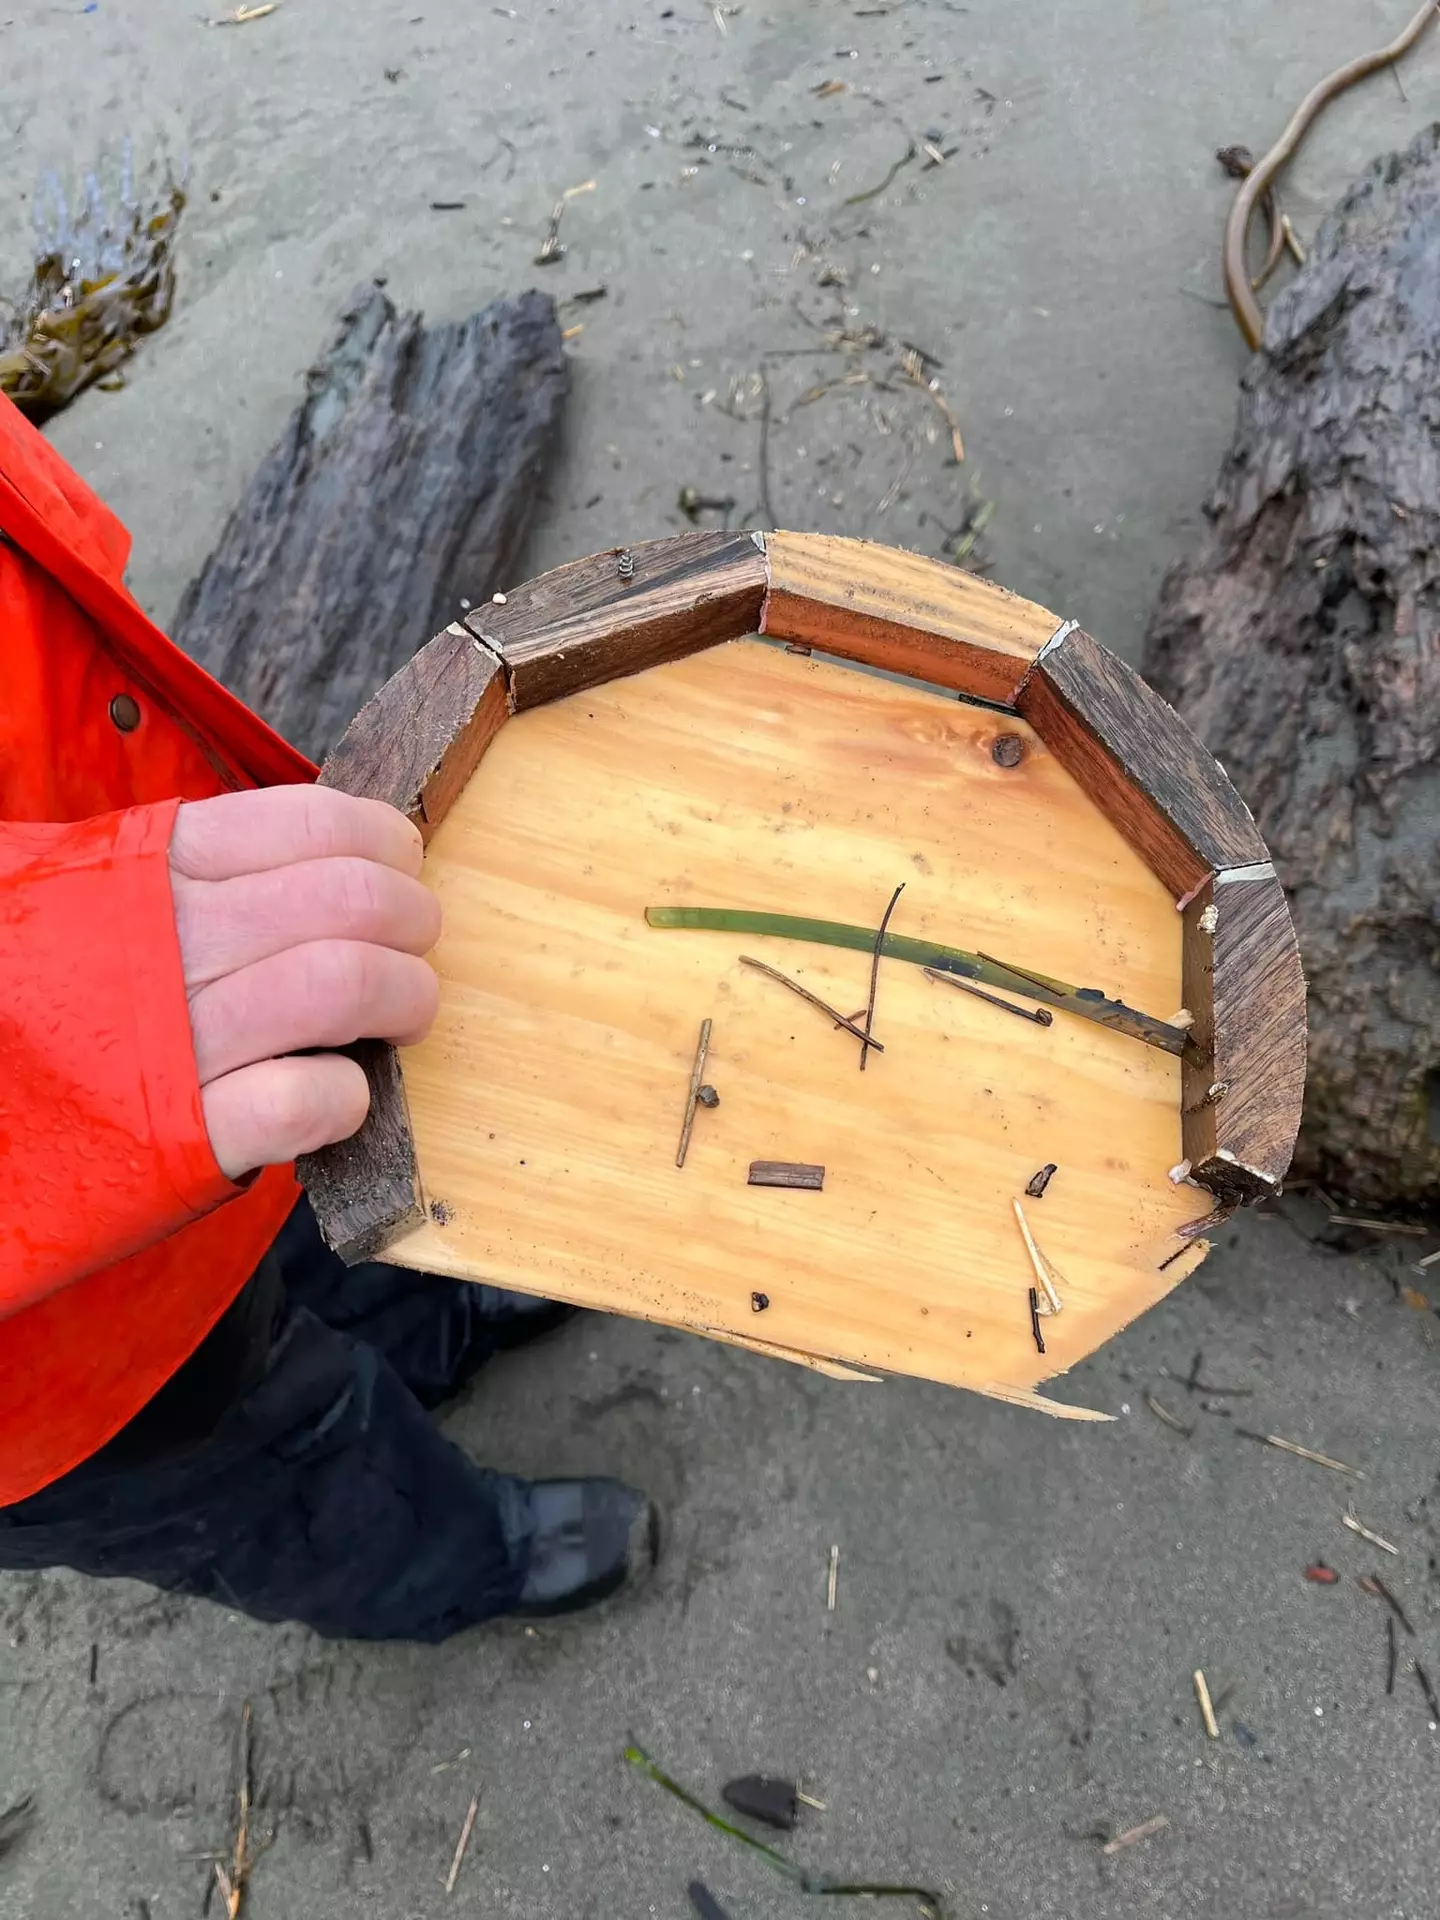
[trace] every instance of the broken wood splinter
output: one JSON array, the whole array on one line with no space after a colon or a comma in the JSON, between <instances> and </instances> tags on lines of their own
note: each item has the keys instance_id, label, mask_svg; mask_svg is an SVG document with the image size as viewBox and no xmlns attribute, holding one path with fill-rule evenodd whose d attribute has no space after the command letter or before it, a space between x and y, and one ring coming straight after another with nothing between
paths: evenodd
<instances>
[{"instance_id":1,"label":"broken wood splinter","mask_svg":"<svg viewBox=\"0 0 1440 1920\"><path fill-rule=\"evenodd\" d=\"M1034 1270L1047 1302L1046 1312L1057 1316L1062 1310L1063 1304L1053 1281L1059 1278L1058 1270L1042 1255L1035 1241L1019 1199L1012 1199L1012 1206Z\"/></svg>"},{"instance_id":2,"label":"broken wood splinter","mask_svg":"<svg viewBox=\"0 0 1440 1920\"><path fill-rule=\"evenodd\" d=\"M797 981L756 958L741 954L739 958L742 965L752 968L783 985L822 1012L839 1027L849 1032L877 1052L884 1052L883 1045L869 1036L855 1021L842 1014Z\"/></svg>"},{"instance_id":3,"label":"broken wood splinter","mask_svg":"<svg viewBox=\"0 0 1440 1920\"><path fill-rule=\"evenodd\" d=\"M1053 1014L1046 1008L1032 1009L1017 1006L967 982L957 979L954 975L941 973L929 967L921 969L930 981L953 987L1027 1020L1046 1027L1053 1025Z\"/></svg>"},{"instance_id":4,"label":"broken wood splinter","mask_svg":"<svg viewBox=\"0 0 1440 1920\"><path fill-rule=\"evenodd\" d=\"M838 1544L832 1544L829 1550L827 1580L827 1592L826 1611L832 1613L836 1610L838 1583L838 1569L840 1550Z\"/></svg>"},{"instance_id":5,"label":"broken wood splinter","mask_svg":"<svg viewBox=\"0 0 1440 1920\"><path fill-rule=\"evenodd\" d=\"M823 1190L825 1169L821 1165L756 1160L750 1164L747 1179L748 1185L755 1186L817 1191Z\"/></svg>"},{"instance_id":6,"label":"broken wood splinter","mask_svg":"<svg viewBox=\"0 0 1440 1920\"><path fill-rule=\"evenodd\" d=\"M696 1108L699 1100L712 1029L712 1020L707 1017L701 1023L698 1044L690 1081L686 1106L676 1158L676 1168L683 1168L692 1132Z\"/></svg>"}]
</instances>

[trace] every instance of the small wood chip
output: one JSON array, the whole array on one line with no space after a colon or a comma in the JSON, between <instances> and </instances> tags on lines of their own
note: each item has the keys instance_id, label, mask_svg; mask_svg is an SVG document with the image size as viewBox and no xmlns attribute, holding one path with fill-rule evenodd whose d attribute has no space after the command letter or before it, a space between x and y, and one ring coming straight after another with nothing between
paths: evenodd
<instances>
[{"instance_id":1,"label":"small wood chip","mask_svg":"<svg viewBox=\"0 0 1440 1920\"><path fill-rule=\"evenodd\" d=\"M838 1583L838 1567L840 1550L838 1544L832 1544L829 1551L827 1585L827 1611L832 1613L836 1611Z\"/></svg>"},{"instance_id":2,"label":"small wood chip","mask_svg":"<svg viewBox=\"0 0 1440 1920\"><path fill-rule=\"evenodd\" d=\"M1038 1199L1043 1196L1051 1179L1057 1171L1056 1163L1048 1163L1037 1171L1027 1184L1025 1191L1027 1196Z\"/></svg>"},{"instance_id":3,"label":"small wood chip","mask_svg":"<svg viewBox=\"0 0 1440 1920\"><path fill-rule=\"evenodd\" d=\"M748 1185L757 1186L817 1191L823 1190L825 1168L820 1165L765 1161L753 1161L748 1170Z\"/></svg>"},{"instance_id":4,"label":"small wood chip","mask_svg":"<svg viewBox=\"0 0 1440 1920\"><path fill-rule=\"evenodd\" d=\"M471 1799L445 1883L445 1894L453 1894L457 1880L470 1839L478 1811L479 1799L478 1794Z\"/></svg>"},{"instance_id":5,"label":"small wood chip","mask_svg":"<svg viewBox=\"0 0 1440 1920\"><path fill-rule=\"evenodd\" d=\"M1344 1526L1381 1550L1395 1556L1399 1555L1399 1548L1361 1523L1352 1511L1348 1511L1340 1517Z\"/></svg>"},{"instance_id":6,"label":"small wood chip","mask_svg":"<svg viewBox=\"0 0 1440 1920\"><path fill-rule=\"evenodd\" d=\"M1106 1842L1102 1849L1104 1855L1113 1856L1167 1829L1170 1824L1168 1817L1162 1814L1153 1817Z\"/></svg>"},{"instance_id":7,"label":"small wood chip","mask_svg":"<svg viewBox=\"0 0 1440 1920\"><path fill-rule=\"evenodd\" d=\"M1202 1669L1195 1669L1193 1676L1194 1689L1207 1735L1213 1740L1219 1740L1219 1729L1205 1676Z\"/></svg>"}]
</instances>

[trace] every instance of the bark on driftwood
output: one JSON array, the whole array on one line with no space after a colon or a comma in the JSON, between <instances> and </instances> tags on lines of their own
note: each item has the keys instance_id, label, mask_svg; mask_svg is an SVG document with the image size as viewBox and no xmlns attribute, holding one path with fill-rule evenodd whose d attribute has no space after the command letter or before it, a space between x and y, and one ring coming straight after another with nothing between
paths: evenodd
<instances>
[{"instance_id":1,"label":"bark on driftwood","mask_svg":"<svg viewBox=\"0 0 1440 1920\"><path fill-rule=\"evenodd\" d=\"M441 627L516 578L520 552L556 434L569 377L552 300L536 291L493 303L462 322L425 328L419 314L403 314L374 286L355 295L328 350L311 373L308 393L232 515L213 553L184 596L173 630L178 643L301 749L320 760L364 702Z\"/></svg>"},{"instance_id":2,"label":"bark on driftwood","mask_svg":"<svg viewBox=\"0 0 1440 1920\"><path fill-rule=\"evenodd\" d=\"M1207 509L1210 525L1197 553L1167 576L1149 631L1144 669L1219 757L1253 809L1289 895L1309 985L1310 1067L1298 1168L1367 1204L1432 1201L1440 1187L1440 624L1440 128L1430 129L1403 153L1378 160L1326 222L1297 281L1271 305L1262 346L1244 377L1235 439Z\"/></svg>"}]
</instances>

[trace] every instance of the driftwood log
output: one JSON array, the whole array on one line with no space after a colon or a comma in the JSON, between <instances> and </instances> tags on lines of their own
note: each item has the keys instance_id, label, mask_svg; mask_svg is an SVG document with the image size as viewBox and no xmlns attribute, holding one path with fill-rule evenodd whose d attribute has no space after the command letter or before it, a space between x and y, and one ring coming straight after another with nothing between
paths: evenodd
<instances>
[{"instance_id":1,"label":"driftwood log","mask_svg":"<svg viewBox=\"0 0 1440 1920\"><path fill-rule=\"evenodd\" d=\"M173 630L179 644L302 750L320 760L364 702L441 627L516 578L522 548L556 435L569 378L553 301L536 291L493 303L463 321L426 328L419 314L400 314L377 286L354 296L330 346L310 374L308 393L227 523L218 545L184 595Z\"/></svg>"},{"instance_id":2,"label":"driftwood log","mask_svg":"<svg viewBox=\"0 0 1440 1920\"><path fill-rule=\"evenodd\" d=\"M1148 635L1144 670L1220 758L1253 810L1290 899L1309 987L1310 1069L1297 1169L1364 1204L1420 1204L1440 1191L1440 567L1440 128L1430 128L1403 153L1378 160L1326 221L1297 280L1271 305L1261 347L1244 377L1235 437L1206 510L1210 525L1196 553L1166 577Z\"/></svg>"}]
</instances>

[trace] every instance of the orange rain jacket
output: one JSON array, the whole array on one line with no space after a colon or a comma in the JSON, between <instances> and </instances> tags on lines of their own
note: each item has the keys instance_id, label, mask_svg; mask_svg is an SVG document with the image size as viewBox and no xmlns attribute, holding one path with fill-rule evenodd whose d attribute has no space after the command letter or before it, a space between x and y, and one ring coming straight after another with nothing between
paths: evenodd
<instances>
[{"instance_id":1,"label":"orange rain jacket","mask_svg":"<svg viewBox=\"0 0 1440 1920\"><path fill-rule=\"evenodd\" d=\"M175 647L145 616L123 585L129 535L10 402L0 395L0 1507L37 1491L100 1449L178 1369L239 1292L298 1196L292 1170L272 1168L242 1192L221 1174L206 1137L171 895L167 848L179 802L246 787L310 781L316 770Z\"/></svg>"}]
</instances>

